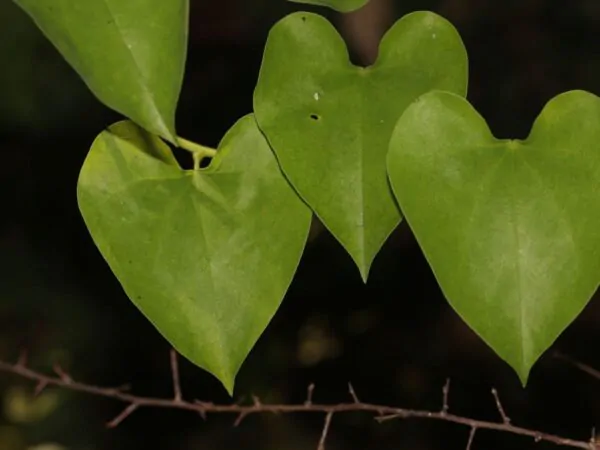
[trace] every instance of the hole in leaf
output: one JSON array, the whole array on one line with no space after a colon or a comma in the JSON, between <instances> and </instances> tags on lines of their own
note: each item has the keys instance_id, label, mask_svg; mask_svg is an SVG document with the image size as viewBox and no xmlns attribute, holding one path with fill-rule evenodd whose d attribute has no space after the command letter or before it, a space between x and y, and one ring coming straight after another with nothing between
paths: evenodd
<instances>
[{"instance_id":1,"label":"hole in leaf","mask_svg":"<svg viewBox=\"0 0 600 450\"><path fill-rule=\"evenodd\" d=\"M184 170L194 170L194 164L193 155L188 151L181 148L177 147L170 146L173 153L180 166ZM200 169L205 168L209 166L212 159L207 157L202 160L200 164Z\"/></svg>"},{"instance_id":2,"label":"hole in leaf","mask_svg":"<svg viewBox=\"0 0 600 450\"><path fill-rule=\"evenodd\" d=\"M319 121L320 120L320 116L316 114L312 114L311 113L310 118L315 121Z\"/></svg>"},{"instance_id":3,"label":"hole in leaf","mask_svg":"<svg viewBox=\"0 0 600 450\"><path fill-rule=\"evenodd\" d=\"M302 16L301 19L303 22L306 22L306 16Z\"/></svg>"},{"instance_id":4,"label":"hole in leaf","mask_svg":"<svg viewBox=\"0 0 600 450\"><path fill-rule=\"evenodd\" d=\"M212 160L212 158L206 157L200 163L200 167L201 169L206 168L209 166Z\"/></svg>"},{"instance_id":5,"label":"hole in leaf","mask_svg":"<svg viewBox=\"0 0 600 450\"><path fill-rule=\"evenodd\" d=\"M193 159L191 153L183 149L176 147L170 145L172 151L181 168L185 170L193 170Z\"/></svg>"}]
</instances>

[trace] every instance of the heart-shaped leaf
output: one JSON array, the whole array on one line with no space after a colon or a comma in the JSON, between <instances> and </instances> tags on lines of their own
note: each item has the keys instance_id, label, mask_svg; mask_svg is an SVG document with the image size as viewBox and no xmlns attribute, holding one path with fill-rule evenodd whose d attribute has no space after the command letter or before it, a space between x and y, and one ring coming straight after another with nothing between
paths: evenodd
<instances>
[{"instance_id":1,"label":"heart-shaped leaf","mask_svg":"<svg viewBox=\"0 0 600 450\"><path fill-rule=\"evenodd\" d=\"M351 65L344 42L330 23L320 16L307 13L294 13L276 24L269 35L254 99L254 107L258 122L273 148L284 172L294 187L353 258L365 281L375 255L401 219L387 179L385 160L389 141L394 125L405 108L421 94L437 88L465 94L467 82L467 56L460 37L450 23L433 13L419 12L404 16L383 38L377 63L367 69Z\"/></svg>"},{"instance_id":2,"label":"heart-shaped leaf","mask_svg":"<svg viewBox=\"0 0 600 450\"><path fill-rule=\"evenodd\" d=\"M176 349L193 362L214 374L231 394L235 376L245 358L279 306L298 265L307 238L311 215L309 208L300 200L283 176L271 151L251 115L239 121L225 136L215 157L207 169L184 171L179 168L167 146L161 141L130 122L118 122L96 139L81 171L78 187L78 201L86 224L96 244L132 301Z\"/></svg>"},{"instance_id":3,"label":"heart-shaped leaf","mask_svg":"<svg viewBox=\"0 0 600 450\"><path fill-rule=\"evenodd\" d=\"M341 12L350 12L359 9L366 4L369 0L289 0L296 3L308 4L320 6L325 6Z\"/></svg>"},{"instance_id":4,"label":"heart-shaped leaf","mask_svg":"<svg viewBox=\"0 0 600 450\"><path fill-rule=\"evenodd\" d=\"M465 99L449 93L437 92L425 95L409 107L398 122L391 140L388 158L389 175L396 197L448 300L461 317L506 361L515 369L524 384L534 363L581 311L598 287L600 272L600 99L586 92L574 91L559 96L548 103L536 121L526 141L495 139L484 121Z\"/></svg>"},{"instance_id":5,"label":"heart-shaped leaf","mask_svg":"<svg viewBox=\"0 0 600 450\"><path fill-rule=\"evenodd\" d=\"M38 26L79 74L97 98L105 104L135 121L146 129L176 143L175 112L183 77L187 42L189 0L13 0L31 16Z\"/></svg>"}]
</instances>

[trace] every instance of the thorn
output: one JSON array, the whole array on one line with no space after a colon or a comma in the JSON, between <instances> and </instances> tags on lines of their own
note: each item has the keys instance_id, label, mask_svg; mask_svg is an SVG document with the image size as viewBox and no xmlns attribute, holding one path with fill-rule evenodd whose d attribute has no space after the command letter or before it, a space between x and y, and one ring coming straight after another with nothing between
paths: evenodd
<instances>
[{"instance_id":1,"label":"thorn","mask_svg":"<svg viewBox=\"0 0 600 450\"><path fill-rule=\"evenodd\" d=\"M131 384L124 384L113 388L114 392L127 392L131 390Z\"/></svg>"},{"instance_id":2,"label":"thorn","mask_svg":"<svg viewBox=\"0 0 600 450\"><path fill-rule=\"evenodd\" d=\"M111 388L106 388L106 392L112 394L118 394L125 393L129 391L132 385L126 384L123 385Z\"/></svg>"},{"instance_id":3,"label":"thorn","mask_svg":"<svg viewBox=\"0 0 600 450\"><path fill-rule=\"evenodd\" d=\"M450 378L447 378L445 383L443 387L443 401L441 413L443 415L449 412L449 404L448 400L450 388Z\"/></svg>"},{"instance_id":4,"label":"thorn","mask_svg":"<svg viewBox=\"0 0 600 450\"><path fill-rule=\"evenodd\" d=\"M469 438L467 444L466 450L471 450L471 449L474 439L477 429L476 427L472 427L470 431Z\"/></svg>"},{"instance_id":5,"label":"thorn","mask_svg":"<svg viewBox=\"0 0 600 450\"><path fill-rule=\"evenodd\" d=\"M48 382L44 380L41 380L36 386L34 392L34 397L38 397L47 386L48 384Z\"/></svg>"},{"instance_id":6,"label":"thorn","mask_svg":"<svg viewBox=\"0 0 600 450\"><path fill-rule=\"evenodd\" d=\"M54 371L64 383L69 384L73 382L73 380L62 368L59 363L55 363L53 366Z\"/></svg>"},{"instance_id":7,"label":"thorn","mask_svg":"<svg viewBox=\"0 0 600 450\"><path fill-rule=\"evenodd\" d=\"M203 408L206 408L204 409L198 410L198 414L200 415L202 419L206 421L207 419L207 411L205 410L209 409L214 406L214 403L210 402L205 402L198 400L194 400L194 404L198 405Z\"/></svg>"},{"instance_id":8,"label":"thorn","mask_svg":"<svg viewBox=\"0 0 600 450\"><path fill-rule=\"evenodd\" d=\"M348 383L348 387L351 398L352 396L353 401L355 404L359 404L361 403L351 383Z\"/></svg>"},{"instance_id":9,"label":"thorn","mask_svg":"<svg viewBox=\"0 0 600 450\"><path fill-rule=\"evenodd\" d=\"M508 425L509 423L510 425L510 419L506 414L503 408L499 398L497 390L493 387L491 391L494 397L496 406L504 424Z\"/></svg>"},{"instance_id":10,"label":"thorn","mask_svg":"<svg viewBox=\"0 0 600 450\"><path fill-rule=\"evenodd\" d=\"M234 427L238 427L241 423L246 417L249 413L246 411L242 411L237 417L233 425Z\"/></svg>"},{"instance_id":11,"label":"thorn","mask_svg":"<svg viewBox=\"0 0 600 450\"><path fill-rule=\"evenodd\" d=\"M307 391L307 397L305 402L304 403L305 406L309 406L312 405L313 392L314 392L315 387L314 383L312 383L308 386Z\"/></svg>"},{"instance_id":12,"label":"thorn","mask_svg":"<svg viewBox=\"0 0 600 450\"><path fill-rule=\"evenodd\" d=\"M401 413L387 414L380 410L378 410L377 413L378 415L374 418L378 423L382 423L391 420L398 419L402 419L406 418L406 415Z\"/></svg>"},{"instance_id":13,"label":"thorn","mask_svg":"<svg viewBox=\"0 0 600 450\"><path fill-rule=\"evenodd\" d=\"M325 444L329 430L332 419L334 413L333 411L329 411L326 416L325 420L324 425L317 449L318 450L325 450Z\"/></svg>"},{"instance_id":14,"label":"thorn","mask_svg":"<svg viewBox=\"0 0 600 450\"><path fill-rule=\"evenodd\" d=\"M28 359L28 354L27 350L23 349L20 353L18 359L16 363L16 367L22 368L26 367Z\"/></svg>"},{"instance_id":15,"label":"thorn","mask_svg":"<svg viewBox=\"0 0 600 450\"><path fill-rule=\"evenodd\" d=\"M194 400L194 403L208 409L214 406L215 406L213 402L206 402L198 400Z\"/></svg>"},{"instance_id":16,"label":"thorn","mask_svg":"<svg viewBox=\"0 0 600 450\"><path fill-rule=\"evenodd\" d=\"M374 418L378 423L382 423L386 421L397 419L399 418L404 419L408 417L408 413L400 413L400 412L392 414L387 414L383 411L381 410L377 410L377 412L378 416Z\"/></svg>"},{"instance_id":17,"label":"thorn","mask_svg":"<svg viewBox=\"0 0 600 450\"><path fill-rule=\"evenodd\" d=\"M199 405L205 408L210 408L216 405L212 402L204 402L201 400L194 400L195 405Z\"/></svg>"},{"instance_id":18,"label":"thorn","mask_svg":"<svg viewBox=\"0 0 600 450\"><path fill-rule=\"evenodd\" d=\"M254 395L252 396L253 402L253 406L258 409L262 406L260 399L256 396Z\"/></svg>"},{"instance_id":19,"label":"thorn","mask_svg":"<svg viewBox=\"0 0 600 450\"><path fill-rule=\"evenodd\" d=\"M138 407L138 404L134 403L132 403L126 407L121 413L112 420L106 424L107 429L108 428L115 428L134 412Z\"/></svg>"}]
</instances>

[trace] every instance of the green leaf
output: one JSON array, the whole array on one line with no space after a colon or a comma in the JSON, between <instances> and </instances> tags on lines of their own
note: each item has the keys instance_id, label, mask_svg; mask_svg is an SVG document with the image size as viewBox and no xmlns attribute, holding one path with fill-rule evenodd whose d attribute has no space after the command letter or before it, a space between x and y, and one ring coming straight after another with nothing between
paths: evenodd
<instances>
[{"instance_id":1,"label":"green leaf","mask_svg":"<svg viewBox=\"0 0 600 450\"><path fill-rule=\"evenodd\" d=\"M188 0L20 0L13 0L33 18L37 25L78 73L98 99L108 106L130 118L148 130L172 142L176 143L175 112L183 77L187 43L188 15Z\"/></svg>"},{"instance_id":2,"label":"green leaf","mask_svg":"<svg viewBox=\"0 0 600 450\"><path fill-rule=\"evenodd\" d=\"M461 97L448 93L438 92L427 94L410 106L398 122L391 140L388 161L389 175L394 191L407 220L424 252L446 297L457 312L477 334L514 368L525 386L532 365L582 310L598 287L600 274L600 198L598 191L600 176L600 98L586 92L574 91L559 96L548 103L536 121L528 138L524 141L495 139L481 116Z\"/></svg>"},{"instance_id":3,"label":"green leaf","mask_svg":"<svg viewBox=\"0 0 600 450\"><path fill-rule=\"evenodd\" d=\"M116 123L96 139L81 171L78 187L78 201L86 224L96 244L131 300L177 350L194 363L214 374L231 394L236 372L278 308L295 272L307 238L311 216L309 208L300 200L284 178L270 149L252 116L245 116L227 133L209 167L196 171L183 171L177 165L169 149L163 142L129 122Z\"/></svg>"},{"instance_id":4,"label":"green leaf","mask_svg":"<svg viewBox=\"0 0 600 450\"><path fill-rule=\"evenodd\" d=\"M344 42L329 22L316 14L294 13L276 24L269 35L254 99L254 106L259 126L267 137L277 156L282 169L294 187L353 258L366 281L372 261L387 238L400 221L401 217L388 183L385 160L390 136L397 120L406 107L421 94L437 88L465 94L467 82L467 56L459 35L449 22L433 13L420 12L408 15L395 24L382 40L378 62L371 67L362 68L351 65Z\"/></svg>"},{"instance_id":5,"label":"green leaf","mask_svg":"<svg viewBox=\"0 0 600 450\"><path fill-rule=\"evenodd\" d=\"M365 5L369 0L288 0L297 3L307 4L321 6L325 6L341 12L350 12L359 9Z\"/></svg>"}]
</instances>

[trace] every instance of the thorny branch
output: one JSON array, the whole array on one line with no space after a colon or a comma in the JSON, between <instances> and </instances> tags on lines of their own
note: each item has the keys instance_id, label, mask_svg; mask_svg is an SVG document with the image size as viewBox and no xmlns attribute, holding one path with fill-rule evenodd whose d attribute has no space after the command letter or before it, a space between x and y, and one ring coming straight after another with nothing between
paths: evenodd
<instances>
[{"instance_id":1,"label":"thorny branch","mask_svg":"<svg viewBox=\"0 0 600 450\"><path fill-rule=\"evenodd\" d=\"M442 408L438 411L418 410L361 402L351 384L348 385L351 402L335 404L319 404L313 402L314 384L308 387L306 401L300 404L264 404L255 396L251 405L233 404L216 404L208 402L183 400L176 353L172 351L170 355L171 371L174 394L173 398L157 398L134 395L124 391L124 388L110 388L91 385L76 381L59 366L54 366L55 376L49 376L28 368L26 355L24 352L16 363L0 362L0 372L11 373L36 382L35 394L39 394L45 387L56 386L101 397L113 399L127 404L123 411L106 424L110 428L116 427L137 410L144 407L185 410L197 413L203 418L208 414L224 413L238 415L233 425L238 425L247 415L263 413L292 413L305 412L325 414L324 426L316 450L325 450L326 441L334 414L356 411L372 412L378 422L382 422L397 419L419 419L443 421L462 425L470 429L466 449L471 450L476 433L482 430L497 431L531 438L536 442L544 441L560 446L590 450L600 450L600 444L596 443L594 430L590 441L576 440L513 425L505 412L496 389L491 391L502 422L493 422L474 419L450 413L448 399L450 391L449 379L444 386L442 393ZM565 360L600 379L600 373L569 358L561 356Z\"/></svg>"}]
</instances>

